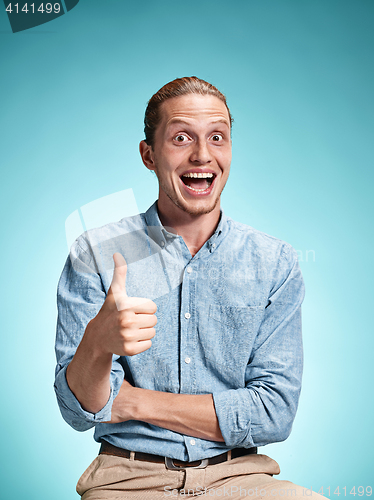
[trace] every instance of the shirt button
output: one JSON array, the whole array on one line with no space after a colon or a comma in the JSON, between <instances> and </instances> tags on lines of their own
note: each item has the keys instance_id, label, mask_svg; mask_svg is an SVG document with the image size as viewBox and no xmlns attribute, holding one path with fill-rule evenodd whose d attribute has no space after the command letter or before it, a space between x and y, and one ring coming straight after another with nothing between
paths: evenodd
<instances>
[{"instance_id":1,"label":"shirt button","mask_svg":"<svg viewBox=\"0 0 374 500\"><path fill-rule=\"evenodd\" d=\"M164 247L165 246L165 242L162 240L160 243L161 247Z\"/></svg>"},{"instance_id":2,"label":"shirt button","mask_svg":"<svg viewBox=\"0 0 374 500\"><path fill-rule=\"evenodd\" d=\"M189 364L191 361L192 360L188 357L185 358L185 363Z\"/></svg>"},{"instance_id":3,"label":"shirt button","mask_svg":"<svg viewBox=\"0 0 374 500\"><path fill-rule=\"evenodd\" d=\"M191 268L190 266L186 268L187 273L190 273L188 274L192 273L192 266Z\"/></svg>"},{"instance_id":4,"label":"shirt button","mask_svg":"<svg viewBox=\"0 0 374 500\"><path fill-rule=\"evenodd\" d=\"M212 248L215 248L216 247L216 243L213 243L212 246Z\"/></svg>"},{"instance_id":5,"label":"shirt button","mask_svg":"<svg viewBox=\"0 0 374 500\"><path fill-rule=\"evenodd\" d=\"M187 312L186 314L185 312L185 317L186 319L190 319L191 315L191 314Z\"/></svg>"},{"instance_id":6,"label":"shirt button","mask_svg":"<svg viewBox=\"0 0 374 500\"><path fill-rule=\"evenodd\" d=\"M195 445L196 443L194 439L191 439L190 442L191 445Z\"/></svg>"}]
</instances>

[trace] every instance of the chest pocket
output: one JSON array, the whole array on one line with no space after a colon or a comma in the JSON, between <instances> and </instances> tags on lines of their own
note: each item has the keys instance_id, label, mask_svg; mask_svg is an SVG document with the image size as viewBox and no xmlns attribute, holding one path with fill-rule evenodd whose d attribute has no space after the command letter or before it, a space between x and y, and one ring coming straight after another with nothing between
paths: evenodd
<instances>
[{"instance_id":1,"label":"chest pocket","mask_svg":"<svg viewBox=\"0 0 374 500\"><path fill-rule=\"evenodd\" d=\"M245 383L245 372L251 353L254 341L263 316L264 307L260 306L252 306L244 307L211 305L209 309L208 327L205 338L201 339L204 345L205 357L211 368L219 372L218 376L227 383L230 387L235 388L244 387Z\"/></svg>"}]
</instances>

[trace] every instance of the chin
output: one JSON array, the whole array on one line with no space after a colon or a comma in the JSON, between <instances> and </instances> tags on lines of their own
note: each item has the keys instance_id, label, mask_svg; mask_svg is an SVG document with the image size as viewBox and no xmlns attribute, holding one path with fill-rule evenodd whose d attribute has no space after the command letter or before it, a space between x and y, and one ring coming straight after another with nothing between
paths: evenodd
<instances>
[{"instance_id":1,"label":"chin","mask_svg":"<svg viewBox=\"0 0 374 500\"><path fill-rule=\"evenodd\" d=\"M187 204L181 203L180 204L178 200L172 200L176 206L177 206L186 213L193 216L197 216L211 213L216 207L219 201L218 197L214 202L204 206L205 205L199 204L198 206L194 206L191 204Z\"/></svg>"}]
</instances>

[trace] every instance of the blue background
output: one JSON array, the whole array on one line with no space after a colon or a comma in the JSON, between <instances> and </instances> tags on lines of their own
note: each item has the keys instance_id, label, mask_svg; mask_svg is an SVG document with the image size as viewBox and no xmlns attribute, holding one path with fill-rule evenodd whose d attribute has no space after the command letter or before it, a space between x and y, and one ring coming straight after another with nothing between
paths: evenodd
<instances>
[{"instance_id":1,"label":"blue background","mask_svg":"<svg viewBox=\"0 0 374 500\"><path fill-rule=\"evenodd\" d=\"M143 137L143 117L146 101L165 83L179 76L196 75L213 83L226 94L234 119L232 172L221 203L227 215L291 243L298 250L307 290L303 311L305 355L305 373L302 395L292 434L287 441L260 449L281 463L281 477L315 490L330 486L333 499L336 486L347 487L347 497L352 487L373 485L373 326L372 321L373 243L373 26L374 2L367 0L231 0L148 1L141 2L81 0L71 12L45 25L13 35L5 11L0 12L0 129L2 242L1 333L1 410L2 448L0 473L2 498L67 500L77 498L75 482L97 453L98 445L92 440L92 431L76 433L61 419L53 391L54 366L55 290L67 253L64 223L69 214L87 202L130 187L142 212L157 198L157 181L141 163L137 145Z\"/></svg>"}]
</instances>

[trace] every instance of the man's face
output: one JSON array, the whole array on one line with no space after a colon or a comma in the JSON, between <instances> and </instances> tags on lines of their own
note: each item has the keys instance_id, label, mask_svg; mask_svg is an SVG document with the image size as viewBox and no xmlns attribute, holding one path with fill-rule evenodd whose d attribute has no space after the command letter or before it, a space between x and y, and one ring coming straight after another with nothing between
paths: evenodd
<instances>
[{"instance_id":1,"label":"man's face","mask_svg":"<svg viewBox=\"0 0 374 500\"><path fill-rule=\"evenodd\" d=\"M155 132L154 149L148 146L151 162L144 161L147 167L155 171L159 182L159 206L171 208L175 206L192 215L199 215L211 212L219 203L220 196L228 178L231 160L231 145L229 116L225 104L215 96L190 94L169 99L161 105L161 120Z\"/></svg>"}]
</instances>

